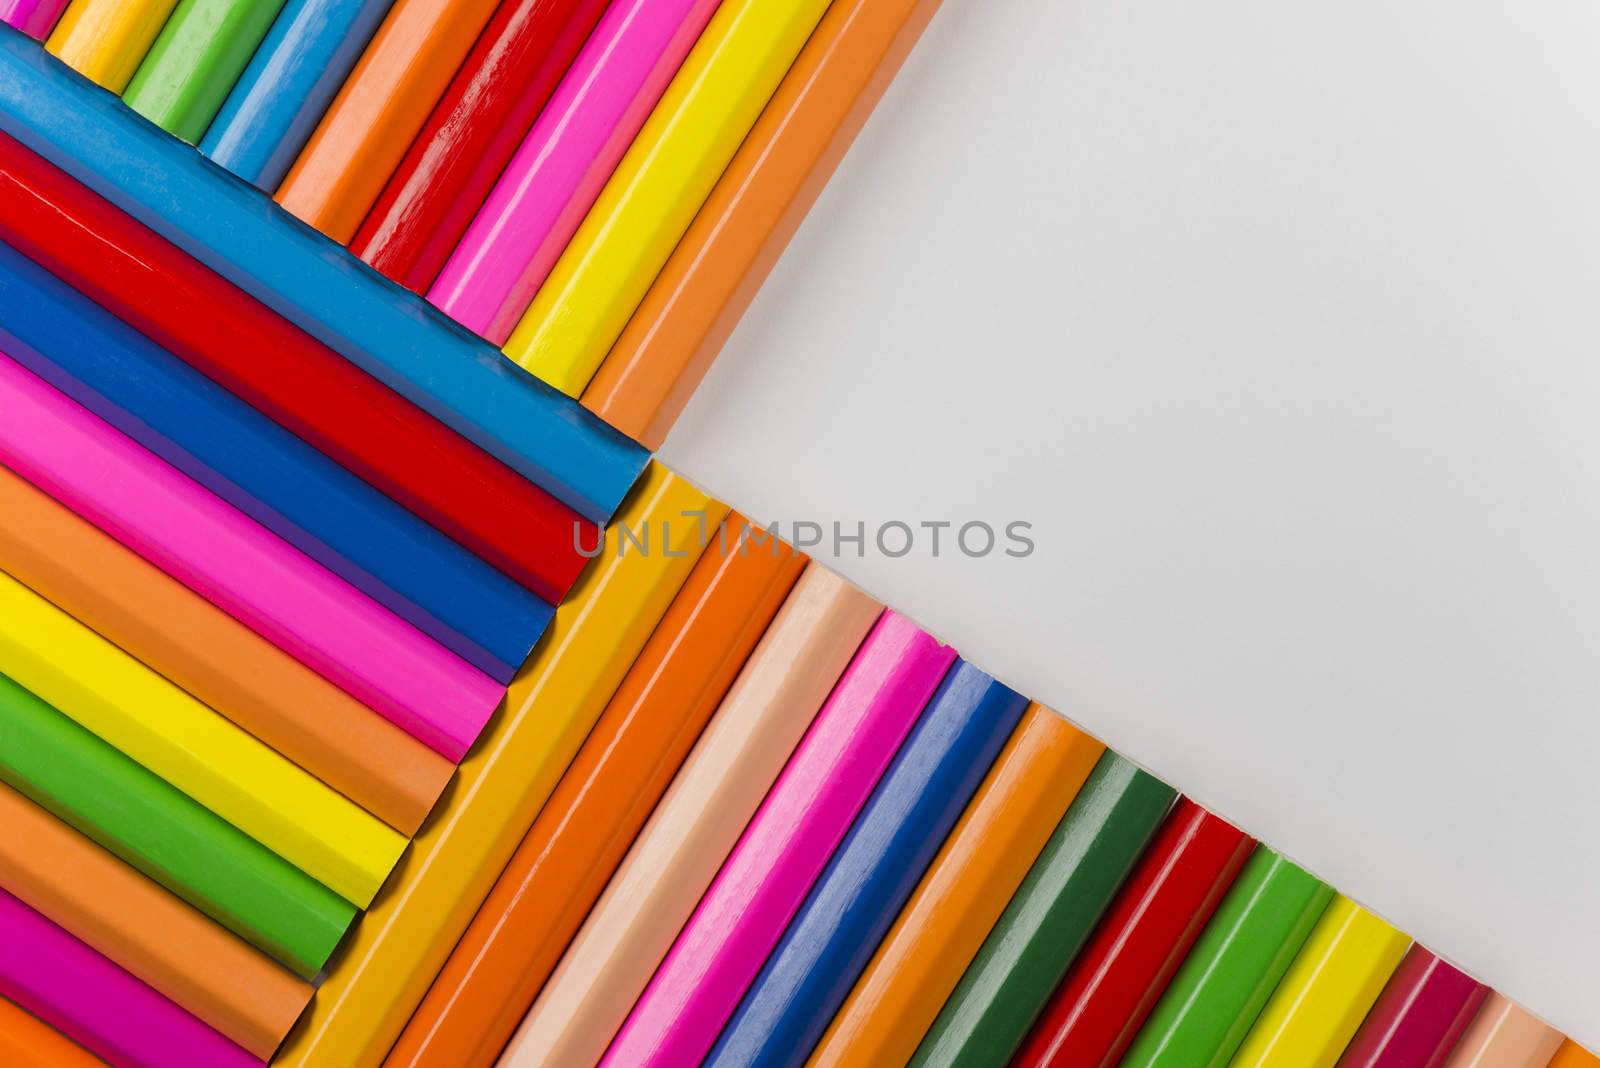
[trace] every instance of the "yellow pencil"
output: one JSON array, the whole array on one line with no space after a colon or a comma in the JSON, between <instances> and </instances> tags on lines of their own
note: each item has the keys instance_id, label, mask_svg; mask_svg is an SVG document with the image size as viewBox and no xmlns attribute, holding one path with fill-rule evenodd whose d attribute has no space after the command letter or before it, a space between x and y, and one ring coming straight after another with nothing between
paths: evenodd
<instances>
[{"instance_id":1,"label":"yellow pencil","mask_svg":"<svg viewBox=\"0 0 1600 1068\"><path fill-rule=\"evenodd\" d=\"M511 687L506 704L459 770L456 783L417 838L403 868L358 927L307 1012L274 1061L275 1068L373 1068L381 1062L690 570L701 549L700 514L713 533L728 509L654 463L607 535L601 553L557 612L547 633ZM648 551L641 552L619 530L637 536L648 530ZM670 540L664 544L664 523L670 523Z\"/></svg>"},{"instance_id":2,"label":"yellow pencil","mask_svg":"<svg viewBox=\"0 0 1600 1068\"><path fill-rule=\"evenodd\" d=\"M8 575L0 571L0 672L341 896L361 907L368 904L407 845L403 836Z\"/></svg>"},{"instance_id":3,"label":"yellow pencil","mask_svg":"<svg viewBox=\"0 0 1600 1068\"><path fill-rule=\"evenodd\" d=\"M112 92L120 94L126 87L176 5L176 0L73 0L46 42L46 49L86 77Z\"/></svg>"},{"instance_id":4,"label":"yellow pencil","mask_svg":"<svg viewBox=\"0 0 1600 1068\"><path fill-rule=\"evenodd\" d=\"M1235 1056L1229 1068L1333 1068L1409 947L1410 938L1341 895L1326 910Z\"/></svg>"},{"instance_id":5,"label":"yellow pencil","mask_svg":"<svg viewBox=\"0 0 1600 1068\"><path fill-rule=\"evenodd\" d=\"M544 381L577 398L609 351L827 8L829 0L724 0L505 345L506 354Z\"/></svg>"}]
</instances>

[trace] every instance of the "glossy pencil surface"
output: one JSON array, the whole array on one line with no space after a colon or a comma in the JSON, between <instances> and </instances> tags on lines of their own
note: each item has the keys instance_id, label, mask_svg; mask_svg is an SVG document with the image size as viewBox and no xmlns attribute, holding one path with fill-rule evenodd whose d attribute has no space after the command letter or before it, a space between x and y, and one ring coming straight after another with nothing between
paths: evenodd
<instances>
[{"instance_id":1,"label":"glossy pencil surface","mask_svg":"<svg viewBox=\"0 0 1600 1068\"><path fill-rule=\"evenodd\" d=\"M1104 755L991 931L913 1057L912 1065L978 1066L999 1063L1013 1056L1174 801L1175 791L1116 754Z\"/></svg>"},{"instance_id":2,"label":"glossy pencil surface","mask_svg":"<svg viewBox=\"0 0 1600 1068\"><path fill-rule=\"evenodd\" d=\"M47 41L46 49L88 79L113 93L122 93L171 14L178 0L72 0Z\"/></svg>"},{"instance_id":3,"label":"glossy pencil surface","mask_svg":"<svg viewBox=\"0 0 1600 1068\"><path fill-rule=\"evenodd\" d=\"M515 0L501 4L383 190L350 246L353 252L390 279L418 293L426 291L448 259L604 11L609 0Z\"/></svg>"},{"instance_id":4,"label":"glossy pencil surface","mask_svg":"<svg viewBox=\"0 0 1600 1068\"><path fill-rule=\"evenodd\" d=\"M833 0L814 32L581 396L586 407L648 447L659 449L671 427L939 5L939 0Z\"/></svg>"},{"instance_id":5,"label":"glossy pencil surface","mask_svg":"<svg viewBox=\"0 0 1600 1068\"><path fill-rule=\"evenodd\" d=\"M1333 890L1282 856L1258 846L1188 956L1122 1062L1128 1068L1225 1068L1335 894Z\"/></svg>"},{"instance_id":6,"label":"glossy pencil surface","mask_svg":"<svg viewBox=\"0 0 1600 1068\"><path fill-rule=\"evenodd\" d=\"M43 41L49 34L67 6L67 0L0 0L0 21L12 26L36 40Z\"/></svg>"},{"instance_id":7,"label":"glossy pencil surface","mask_svg":"<svg viewBox=\"0 0 1600 1068\"><path fill-rule=\"evenodd\" d=\"M1232 1063L1243 1068L1333 1068L1410 945L1409 938L1342 895L1329 906L1257 1020Z\"/></svg>"},{"instance_id":8,"label":"glossy pencil surface","mask_svg":"<svg viewBox=\"0 0 1600 1068\"><path fill-rule=\"evenodd\" d=\"M220 107L199 146L202 152L221 166L270 195L281 182L390 7L392 0L288 0Z\"/></svg>"},{"instance_id":9,"label":"glossy pencil surface","mask_svg":"<svg viewBox=\"0 0 1600 1068\"><path fill-rule=\"evenodd\" d=\"M505 348L511 359L571 397L581 394L825 10L828 0L724 0L513 332Z\"/></svg>"},{"instance_id":10,"label":"glossy pencil surface","mask_svg":"<svg viewBox=\"0 0 1600 1068\"><path fill-rule=\"evenodd\" d=\"M955 653L896 612L886 612L863 644L641 996L601 1063L615 1068L649 1065L663 1068L702 1061L746 990L955 658Z\"/></svg>"},{"instance_id":11,"label":"glossy pencil surface","mask_svg":"<svg viewBox=\"0 0 1600 1068\"><path fill-rule=\"evenodd\" d=\"M536 123L520 145L429 292L429 300L471 330L500 345L506 341L701 32L720 0L620 0L609 7Z\"/></svg>"},{"instance_id":12,"label":"glossy pencil surface","mask_svg":"<svg viewBox=\"0 0 1600 1068\"><path fill-rule=\"evenodd\" d=\"M600 893L801 572L805 558L776 539L741 552L751 528L743 516L729 515L725 538L717 538L702 556L476 916L385 1062L393 1067L467 1068L492 1065Z\"/></svg>"},{"instance_id":13,"label":"glossy pencil surface","mask_svg":"<svg viewBox=\"0 0 1600 1068\"><path fill-rule=\"evenodd\" d=\"M1600 1057L1588 1051L1569 1039L1564 1041L1548 1064L1548 1068L1597 1068L1600 1064Z\"/></svg>"},{"instance_id":14,"label":"glossy pencil surface","mask_svg":"<svg viewBox=\"0 0 1600 1068\"><path fill-rule=\"evenodd\" d=\"M0 944L7 946L0 958L0 992L96 1054L115 1064L157 1065L202 1064L212 1068L246 1068L260 1063L256 1059L7 893L0 891Z\"/></svg>"},{"instance_id":15,"label":"glossy pencil surface","mask_svg":"<svg viewBox=\"0 0 1600 1068\"><path fill-rule=\"evenodd\" d=\"M275 194L275 199L288 211L342 245L349 242L493 12L498 0L397 0Z\"/></svg>"},{"instance_id":16,"label":"glossy pencil surface","mask_svg":"<svg viewBox=\"0 0 1600 1068\"><path fill-rule=\"evenodd\" d=\"M1546 1068L1564 1043L1561 1034L1500 994L1492 993L1466 1030L1446 1063L1447 1068Z\"/></svg>"},{"instance_id":17,"label":"glossy pencil surface","mask_svg":"<svg viewBox=\"0 0 1600 1068\"><path fill-rule=\"evenodd\" d=\"M0 838L0 887L257 1058L268 1060L312 996L312 986L293 977L198 912L11 789L0 784L0 820L7 830Z\"/></svg>"},{"instance_id":18,"label":"glossy pencil surface","mask_svg":"<svg viewBox=\"0 0 1600 1068\"><path fill-rule=\"evenodd\" d=\"M1034 704L1006 746L810 1057L808 1064L866 1068L907 1063L1011 897L1103 753L1104 747L1049 710Z\"/></svg>"},{"instance_id":19,"label":"glossy pencil surface","mask_svg":"<svg viewBox=\"0 0 1600 1068\"><path fill-rule=\"evenodd\" d=\"M0 571L4 571L401 832L413 833L455 770L450 763L110 537L10 471L0 467Z\"/></svg>"},{"instance_id":20,"label":"glossy pencil surface","mask_svg":"<svg viewBox=\"0 0 1600 1068\"><path fill-rule=\"evenodd\" d=\"M602 552L558 612L553 627L508 693L505 707L459 769L455 789L414 840L406 861L343 949L338 965L321 985L309 1011L278 1056L278 1065L370 1068L382 1061L582 742L689 573L701 548L694 522L678 525L685 512L706 514L708 524L719 522L726 509L665 469L654 464L617 521L635 531L654 527L658 539L670 522L672 534L663 551L623 553L614 527Z\"/></svg>"},{"instance_id":21,"label":"glossy pencil surface","mask_svg":"<svg viewBox=\"0 0 1600 1068\"><path fill-rule=\"evenodd\" d=\"M13 359L204 488L465 662L437 655L437 662L460 680L462 692L491 693L472 669L502 683L509 681L548 622L552 607L322 454L9 247L0 247L0 343ZM452 759L459 759L489 714L497 694L460 723L439 722L425 741Z\"/></svg>"},{"instance_id":22,"label":"glossy pencil surface","mask_svg":"<svg viewBox=\"0 0 1600 1068\"><path fill-rule=\"evenodd\" d=\"M798 1068L821 1036L1022 716L1027 701L967 662L958 662L950 671L853 826L742 1001L706 1062L708 1068L731 1068L735 1065Z\"/></svg>"},{"instance_id":23,"label":"glossy pencil surface","mask_svg":"<svg viewBox=\"0 0 1600 1068\"><path fill-rule=\"evenodd\" d=\"M593 521L607 521L645 466L646 452L571 401L509 364L492 347L454 327L419 298L390 286L326 239L284 217L254 191L61 67L20 34L0 33L0 131L4 131L321 341L348 360Z\"/></svg>"},{"instance_id":24,"label":"glossy pencil surface","mask_svg":"<svg viewBox=\"0 0 1600 1068\"><path fill-rule=\"evenodd\" d=\"M506 1049L502 1064L559 1068L598 1061L767 792L881 610L881 606L826 569L813 563L808 567L590 913Z\"/></svg>"},{"instance_id":25,"label":"glossy pencil surface","mask_svg":"<svg viewBox=\"0 0 1600 1068\"><path fill-rule=\"evenodd\" d=\"M20 1068L100 1068L102 1062L53 1028L4 997L0 997L0 1062Z\"/></svg>"},{"instance_id":26,"label":"glossy pencil surface","mask_svg":"<svg viewBox=\"0 0 1600 1068\"><path fill-rule=\"evenodd\" d=\"M385 879L406 844L403 837L5 573L0 573L0 671L70 718L351 902L365 906Z\"/></svg>"},{"instance_id":27,"label":"glossy pencil surface","mask_svg":"<svg viewBox=\"0 0 1600 1068\"><path fill-rule=\"evenodd\" d=\"M220 607L419 738L475 731L500 692L491 679L474 672L434 643L55 390L8 358L0 358L0 398L11 417L0 423L0 461Z\"/></svg>"},{"instance_id":28,"label":"glossy pencil surface","mask_svg":"<svg viewBox=\"0 0 1600 1068\"><path fill-rule=\"evenodd\" d=\"M1115 1068L1249 856L1255 841L1185 797L1168 817L1050 1001L1015 1063L1019 1066L1082 1066L1086 1068Z\"/></svg>"},{"instance_id":29,"label":"glossy pencil surface","mask_svg":"<svg viewBox=\"0 0 1600 1068\"><path fill-rule=\"evenodd\" d=\"M356 911L350 904L67 718L5 676L0 676L0 720L6 743L0 750L0 779L220 923L307 978L316 975L344 933Z\"/></svg>"},{"instance_id":30,"label":"glossy pencil surface","mask_svg":"<svg viewBox=\"0 0 1600 1068\"><path fill-rule=\"evenodd\" d=\"M175 136L192 144L198 143L275 18L284 0L181 0L123 94L130 107Z\"/></svg>"},{"instance_id":31,"label":"glossy pencil surface","mask_svg":"<svg viewBox=\"0 0 1600 1068\"><path fill-rule=\"evenodd\" d=\"M1490 993L1488 988L1416 944L1409 950L1338 1063L1341 1068L1441 1068Z\"/></svg>"},{"instance_id":32,"label":"glossy pencil surface","mask_svg":"<svg viewBox=\"0 0 1600 1068\"><path fill-rule=\"evenodd\" d=\"M0 238L160 346L551 603L561 600L587 561L574 542L593 545L599 534L575 512L75 180L4 134L0 134Z\"/></svg>"}]
</instances>

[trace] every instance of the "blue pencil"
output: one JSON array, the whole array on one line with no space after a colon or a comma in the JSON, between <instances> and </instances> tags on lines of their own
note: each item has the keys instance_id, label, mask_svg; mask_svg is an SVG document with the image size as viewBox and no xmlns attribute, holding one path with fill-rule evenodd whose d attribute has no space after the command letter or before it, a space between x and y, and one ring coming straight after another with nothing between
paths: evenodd
<instances>
[{"instance_id":1,"label":"blue pencil","mask_svg":"<svg viewBox=\"0 0 1600 1068\"><path fill-rule=\"evenodd\" d=\"M9 355L70 397L498 681L509 682L554 614L551 606L10 248L0 243L0 336Z\"/></svg>"},{"instance_id":2,"label":"blue pencil","mask_svg":"<svg viewBox=\"0 0 1600 1068\"><path fill-rule=\"evenodd\" d=\"M247 185L148 122L9 27L0 27L0 129L47 159L585 516L601 523L608 521L649 460L647 451L567 397L511 363L495 347L460 328L420 298L385 280L339 246L294 219Z\"/></svg>"},{"instance_id":3,"label":"blue pencil","mask_svg":"<svg viewBox=\"0 0 1600 1068\"><path fill-rule=\"evenodd\" d=\"M962 660L948 674L731 1019L706 1062L705 1068L759 1067L802 1066L1022 716L1027 703L1023 697Z\"/></svg>"},{"instance_id":4,"label":"blue pencil","mask_svg":"<svg viewBox=\"0 0 1600 1068\"><path fill-rule=\"evenodd\" d=\"M214 161L267 193L273 192L289 170L394 0L290 0L280 13L204 136L199 149Z\"/></svg>"}]
</instances>

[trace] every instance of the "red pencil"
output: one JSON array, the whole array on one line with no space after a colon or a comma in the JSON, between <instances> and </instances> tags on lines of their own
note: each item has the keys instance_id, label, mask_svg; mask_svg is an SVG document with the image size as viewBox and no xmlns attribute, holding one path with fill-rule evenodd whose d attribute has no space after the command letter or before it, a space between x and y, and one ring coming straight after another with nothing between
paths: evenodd
<instances>
[{"instance_id":1,"label":"red pencil","mask_svg":"<svg viewBox=\"0 0 1600 1068\"><path fill-rule=\"evenodd\" d=\"M517 0L500 6L380 195L349 247L355 254L388 278L422 294L432 283L603 12L609 0Z\"/></svg>"},{"instance_id":2,"label":"red pencil","mask_svg":"<svg viewBox=\"0 0 1600 1068\"><path fill-rule=\"evenodd\" d=\"M593 524L579 520L576 513L183 252L6 135L0 133L0 238L213 380L547 600L559 603L586 562L575 543L574 523L584 522L582 545L595 545Z\"/></svg>"},{"instance_id":3,"label":"red pencil","mask_svg":"<svg viewBox=\"0 0 1600 1068\"><path fill-rule=\"evenodd\" d=\"M1185 798L1178 802L1042 1014L1012 1068L1111 1068L1118 1063L1255 846L1252 838Z\"/></svg>"}]
</instances>

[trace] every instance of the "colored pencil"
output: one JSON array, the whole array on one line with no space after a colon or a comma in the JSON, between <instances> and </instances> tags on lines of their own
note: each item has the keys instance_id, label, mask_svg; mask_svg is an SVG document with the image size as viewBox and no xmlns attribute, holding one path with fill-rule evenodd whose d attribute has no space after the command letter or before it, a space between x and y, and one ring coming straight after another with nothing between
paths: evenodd
<instances>
[{"instance_id":1,"label":"colored pencil","mask_svg":"<svg viewBox=\"0 0 1600 1068\"><path fill-rule=\"evenodd\" d=\"M804 567L804 556L774 539L769 550L738 551L751 529L743 516L728 516L728 541L716 541L702 556L460 941L385 1062L392 1068L482 1068L493 1063L739 671Z\"/></svg>"},{"instance_id":2,"label":"colored pencil","mask_svg":"<svg viewBox=\"0 0 1600 1068\"><path fill-rule=\"evenodd\" d=\"M379 889L405 846L405 838L8 575L0 571L0 672L351 902L363 907Z\"/></svg>"},{"instance_id":3,"label":"colored pencil","mask_svg":"<svg viewBox=\"0 0 1600 1068\"><path fill-rule=\"evenodd\" d=\"M0 238L144 335L548 601L559 602L587 561L574 544L595 545L599 531L588 521L439 422L6 135L0 133Z\"/></svg>"},{"instance_id":4,"label":"colored pencil","mask_svg":"<svg viewBox=\"0 0 1600 1068\"><path fill-rule=\"evenodd\" d=\"M7 946L0 958L0 993L111 1063L174 1068L200 1064L212 1068L244 1068L261 1062L8 894L0 890L0 944Z\"/></svg>"},{"instance_id":5,"label":"colored pencil","mask_svg":"<svg viewBox=\"0 0 1600 1068\"><path fill-rule=\"evenodd\" d=\"M619 335L829 4L827 0L724 0L512 333L505 349L510 358L556 388L574 397L580 394Z\"/></svg>"},{"instance_id":6,"label":"colored pencil","mask_svg":"<svg viewBox=\"0 0 1600 1068\"><path fill-rule=\"evenodd\" d=\"M113 93L119 94L124 90L176 5L177 0L72 0L46 42L47 50L86 78Z\"/></svg>"},{"instance_id":7,"label":"colored pencil","mask_svg":"<svg viewBox=\"0 0 1600 1068\"><path fill-rule=\"evenodd\" d=\"M124 97L130 107L170 133L191 144L198 143L267 32L284 0L181 0L128 85Z\"/></svg>"},{"instance_id":8,"label":"colored pencil","mask_svg":"<svg viewBox=\"0 0 1600 1068\"><path fill-rule=\"evenodd\" d=\"M55 26L67 4L68 0L0 0L0 21L15 28L36 40L43 41Z\"/></svg>"},{"instance_id":9,"label":"colored pencil","mask_svg":"<svg viewBox=\"0 0 1600 1068\"><path fill-rule=\"evenodd\" d=\"M5 468L0 469L0 571L4 571L402 833L413 834L455 770L450 763L117 542Z\"/></svg>"},{"instance_id":10,"label":"colored pencil","mask_svg":"<svg viewBox=\"0 0 1600 1068\"><path fill-rule=\"evenodd\" d=\"M1410 939L1341 894L1328 907L1244 1041L1231 1064L1241 1068L1333 1068L1410 945Z\"/></svg>"},{"instance_id":11,"label":"colored pencil","mask_svg":"<svg viewBox=\"0 0 1600 1068\"><path fill-rule=\"evenodd\" d=\"M1122 1061L1124 1068L1225 1068L1334 896L1332 889L1272 850L1258 846Z\"/></svg>"},{"instance_id":12,"label":"colored pencil","mask_svg":"<svg viewBox=\"0 0 1600 1068\"><path fill-rule=\"evenodd\" d=\"M393 0L288 0L220 107L198 147L210 159L268 194L276 190L387 12Z\"/></svg>"},{"instance_id":13,"label":"colored pencil","mask_svg":"<svg viewBox=\"0 0 1600 1068\"><path fill-rule=\"evenodd\" d=\"M1104 752L1104 747L1046 708L1033 705L1002 752L814 1051L807 1064L868 1068L907 1062L1001 913Z\"/></svg>"},{"instance_id":14,"label":"colored pencil","mask_svg":"<svg viewBox=\"0 0 1600 1068\"><path fill-rule=\"evenodd\" d=\"M701 33L721 0L617 0L608 10L479 211L428 293L430 301L468 328L500 345L507 339Z\"/></svg>"},{"instance_id":15,"label":"colored pencil","mask_svg":"<svg viewBox=\"0 0 1600 1068\"><path fill-rule=\"evenodd\" d=\"M1103 756L992 929L922 1041L911 1063L918 1066L978 1066L1008 1061L1021 1046L1045 1006L1170 809L1176 796L1174 790L1114 753Z\"/></svg>"},{"instance_id":16,"label":"colored pencil","mask_svg":"<svg viewBox=\"0 0 1600 1068\"><path fill-rule=\"evenodd\" d=\"M956 654L900 614L886 611L863 644L644 991L601 1062L609 1066L670 1066L701 1062L814 883L953 662Z\"/></svg>"},{"instance_id":17,"label":"colored pencil","mask_svg":"<svg viewBox=\"0 0 1600 1068\"><path fill-rule=\"evenodd\" d=\"M494 11L498 0L397 0L276 192L275 199L289 212L341 244L350 241Z\"/></svg>"},{"instance_id":18,"label":"colored pencil","mask_svg":"<svg viewBox=\"0 0 1600 1068\"><path fill-rule=\"evenodd\" d=\"M1255 840L1186 798L1179 801L1055 993L1014 1064L1022 1068L1069 1065L1084 1068L1115 1068L1252 852Z\"/></svg>"},{"instance_id":19,"label":"colored pencil","mask_svg":"<svg viewBox=\"0 0 1600 1068\"><path fill-rule=\"evenodd\" d=\"M0 32L0 131L4 131L264 303L370 374L592 520L606 522L646 464L647 453L580 407L506 362L492 347L460 330L419 298L396 289L315 234L265 206L258 194L56 64L19 33Z\"/></svg>"},{"instance_id":20,"label":"colored pencil","mask_svg":"<svg viewBox=\"0 0 1600 1068\"><path fill-rule=\"evenodd\" d=\"M0 405L9 415L0 425L0 461L346 691L425 742L473 737L502 692L494 683L370 600L81 408L0 353Z\"/></svg>"},{"instance_id":21,"label":"colored pencil","mask_svg":"<svg viewBox=\"0 0 1600 1068\"><path fill-rule=\"evenodd\" d=\"M215 920L308 979L322 967L355 915L353 906L61 714L6 677L0 675L0 726L6 744L0 747L0 779Z\"/></svg>"},{"instance_id":22,"label":"colored pencil","mask_svg":"<svg viewBox=\"0 0 1600 1068\"><path fill-rule=\"evenodd\" d=\"M706 1062L707 1068L731 1068L735 1065L799 1068L858 977L1022 716L1026 700L966 662L958 662L948 675L729 1022Z\"/></svg>"},{"instance_id":23,"label":"colored pencil","mask_svg":"<svg viewBox=\"0 0 1600 1068\"><path fill-rule=\"evenodd\" d=\"M508 683L550 620L552 607L218 385L8 246L0 244L0 343L11 358L265 528L492 679ZM493 707L483 706L480 720L457 735L424 739L458 760Z\"/></svg>"},{"instance_id":24,"label":"colored pencil","mask_svg":"<svg viewBox=\"0 0 1600 1068\"><path fill-rule=\"evenodd\" d=\"M582 395L584 405L614 426L652 448L658 448L939 5L939 0L834 0Z\"/></svg>"},{"instance_id":25,"label":"colored pencil","mask_svg":"<svg viewBox=\"0 0 1600 1068\"><path fill-rule=\"evenodd\" d=\"M0 888L262 1061L268 1060L312 996L312 989L142 875L7 787L0 785L0 818L7 830L0 838Z\"/></svg>"},{"instance_id":26,"label":"colored pencil","mask_svg":"<svg viewBox=\"0 0 1600 1068\"><path fill-rule=\"evenodd\" d=\"M665 469L653 464L617 522L633 531L656 528L655 551L622 554L617 527L571 597L558 609L554 626L509 692L505 708L459 769L456 786L413 843L407 861L344 946L340 958L277 1058L279 1068L338 1065L342 1068L372 1068L381 1062L589 731L694 565L700 539L693 522L680 523L685 512L703 512L712 531L727 510ZM661 542L668 522L672 535Z\"/></svg>"},{"instance_id":27,"label":"colored pencil","mask_svg":"<svg viewBox=\"0 0 1600 1068\"><path fill-rule=\"evenodd\" d=\"M502 1056L503 1065L563 1067L597 1062L758 806L881 610L881 606L823 567L812 563L805 572L575 937Z\"/></svg>"},{"instance_id":28,"label":"colored pencil","mask_svg":"<svg viewBox=\"0 0 1600 1068\"><path fill-rule=\"evenodd\" d=\"M16 1068L100 1068L104 1063L51 1027L22 1009L8 999L0 996L0 1062Z\"/></svg>"},{"instance_id":29,"label":"colored pencil","mask_svg":"<svg viewBox=\"0 0 1600 1068\"><path fill-rule=\"evenodd\" d=\"M1549 1063L1548 1068L1600 1068L1600 1057L1584 1049L1568 1038L1560 1047Z\"/></svg>"},{"instance_id":30,"label":"colored pencil","mask_svg":"<svg viewBox=\"0 0 1600 1068\"><path fill-rule=\"evenodd\" d=\"M351 244L351 250L385 276L417 293L426 292L458 243L606 8L609 0L512 0L501 4L382 192Z\"/></svg>"},{"instance_id":31,"label":"colored pencil","mask_svg":"<svg viewBox=\"0 0 1600 1068\"><path fill-rule=\"evenodd\" d=\"M1546 1068L1564 1043L1563 1035L1499 993L1492 993L1466 1030L1446 1063L1446 1068Z\"/></svg>"},{"instance_id":32,"label":"colored pencil","mask_svg":"<svg viewBox=\"0 0 1600 1068\"><path fill-rule=\"evenodd\" d=\"M1341 1068L1441 1068L1489 994L1488 988L1416 944L1409 950L1338 1063Z\"/></svg>"}]
</instances>

